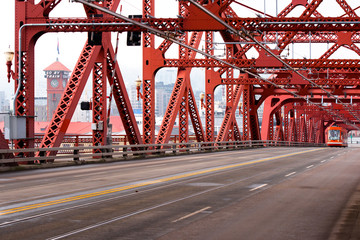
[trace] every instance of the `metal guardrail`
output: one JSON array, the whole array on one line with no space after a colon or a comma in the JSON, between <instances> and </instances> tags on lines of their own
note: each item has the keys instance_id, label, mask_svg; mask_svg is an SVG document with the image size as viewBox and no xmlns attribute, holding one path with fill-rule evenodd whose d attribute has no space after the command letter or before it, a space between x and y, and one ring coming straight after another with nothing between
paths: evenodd
<instances>
[{"instance_id":1,"label":"metal guardrail","mask_svg":"<svg viewBox=\"0 0 360 240\"><path fill-rule=\"evenodd\" d=\"M190 153L212 151L233 150L245 148L268 147L322 147L326 144L322 144L299 142L275 141L229 141L227 142L201 142L179 143L132 145L120 145L98 146L66 147L48 148L18 149L0 149L0 164L11 163L35 163L33 162L39 163L52 162L56 160L61 160L88 161L96 159L120 158L125 159L131 156L134 157L140 157L155 156L169 154ZM61 151L64 153L57 154Z\"/></svg>"}]
</instances>

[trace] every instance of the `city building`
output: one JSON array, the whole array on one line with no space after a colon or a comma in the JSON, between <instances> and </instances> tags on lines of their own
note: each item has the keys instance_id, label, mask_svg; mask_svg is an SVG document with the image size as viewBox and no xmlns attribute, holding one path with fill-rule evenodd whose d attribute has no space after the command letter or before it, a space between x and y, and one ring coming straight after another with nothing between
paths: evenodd
<instances>
[{"instance_id":1,"label":"city building","mask_svg":"<svg viewBox=\"0 0 360 240\"><path fill-rule=\"evenodd\" d=\"M48 121L47 108L47 97L35 97L35 121L38 122L46 122Z\"/></svg>"},{"instance_id":2,"label":"city building","mask_svg":"<svg viewBox=\"0 0 360 240\"><path fill-rule=\"evenodd\" d=\"M8 99L6 99L6 95L4 91L0 91L0 121L4 121L5 114L3 113L9 113L10 109L10 103Z\"/></svg>"}]
</instances>

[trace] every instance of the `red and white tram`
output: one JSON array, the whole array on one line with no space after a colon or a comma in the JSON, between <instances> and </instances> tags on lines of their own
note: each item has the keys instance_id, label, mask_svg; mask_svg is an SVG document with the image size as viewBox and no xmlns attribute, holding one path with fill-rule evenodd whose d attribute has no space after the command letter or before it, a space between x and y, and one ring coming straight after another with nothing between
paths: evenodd
<instances>
[{"instance_id":1,"label":"red and white tram","mask_svg":"<svg viewBox=\"0 0 360 240\"><path fill-rule=\"evenodd\" d=\"M326 144L328 146L347 147L348 145L347 140L348 136L347 131L346 129L339 127L334 126L327 128L325 132Z\"/></svg>"}]
</instances>

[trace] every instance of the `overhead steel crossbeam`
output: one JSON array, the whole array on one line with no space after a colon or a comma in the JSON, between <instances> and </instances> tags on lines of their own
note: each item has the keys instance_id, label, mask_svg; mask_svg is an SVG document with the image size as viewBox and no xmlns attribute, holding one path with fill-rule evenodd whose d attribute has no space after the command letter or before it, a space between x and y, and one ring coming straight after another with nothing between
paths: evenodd
<instances>
[{"instance_id":1,"label":"overhead steel crossbeam","mask_svg":"<svg viewBox=\"0 0 360 240\"><path fill-rule=\"evenodd\" d=\"M113 32L132 32L140 30L139 26L126 23L124 20L111 18L103 18L95 17L91 19L85 18L46 18L47 27L45 28L47 32L90 32L94 31ZM337 41L338 37L335 31L320 31L315 27L314 27L308 30L312 32L311 36L306 32L297 32L292 41L292 43L308 43L310 39L312 43L326 42L333 43ZM147 25L159 30L176 32L180 30L185 31L190 31L183 22L183 19L175 18L143 18L138 20ZM288 29L276 31L268 30L263 33L266 38L268 43L274 43L278 40L282 39L286 36ZM354 43L360 43L360 33L352 29L350 30L355 33L351 38ZM248 31L253 32L253 30L245 28ZM195 31L200 29L191 29ZM239 45L242 42L238 42ZM337 31L342 31L341 29Z\"/></svg>"},{"instance_id":2,"label":"overhead steel crossbeam","mask_svg":"<svg viewBox=\"0 0 360 240\"><path fill-rule=\"evenodd\" d=\"M301 77L301 78L305 80L324 91L327 95L335 99L347 109L351 114L352 112L353 117L360 121L360 118L354 114L348 106L342 102L339 98L328 91L321 86L317 84L313 81L302 74L297 70L295 69L265 46L265 45L260 42L252 35L243 28L242 27L241 32L231 26L222 19L213 13L197 2L193 0L181 0L183 1L187 1L191 3L195 6L203 11L218 22L224 26L234 34L250 42L254 42L269 54L284 65L287 69L291 70ZM291 94L295 96L295 95L296 94L292 93ZM282 86L277 86L280 87Z\"/></svg>"}]
</instances>

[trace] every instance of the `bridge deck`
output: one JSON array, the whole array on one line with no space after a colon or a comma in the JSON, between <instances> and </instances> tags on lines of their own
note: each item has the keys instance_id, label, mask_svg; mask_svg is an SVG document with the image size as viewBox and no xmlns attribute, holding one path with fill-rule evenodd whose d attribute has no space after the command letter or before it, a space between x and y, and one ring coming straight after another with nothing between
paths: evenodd
<instances>
[{"instance_id":1,"label":"bridge deck","mask_svg":"<svg viewBox=\"0 0 360 240\"><path fill-rule=\"evenodd\" d=\"M73 238L100 239L328 239L331 233L332 239L349 239L346 234L357 234L355 226L360 223L356 218L356 211L349 214L348 209L354 209L359 200L360 164L358 157L360 148L269 148L200 154L152 159L68 167L4 173L0 175L1 186L0 205L0 232L3 239L51 239ZM343 222L349 223L348 219L352 217L352 224L344 228Z\"/></svg>"}]
</instances>

